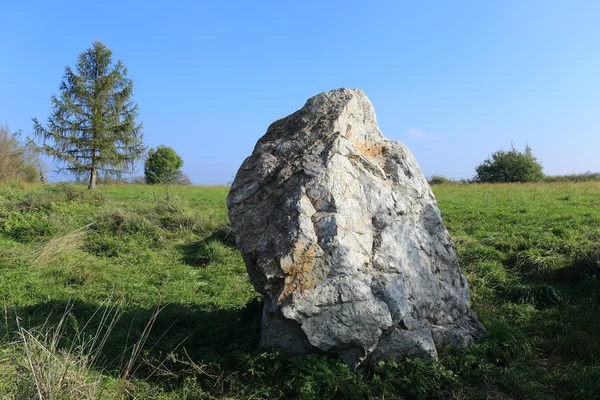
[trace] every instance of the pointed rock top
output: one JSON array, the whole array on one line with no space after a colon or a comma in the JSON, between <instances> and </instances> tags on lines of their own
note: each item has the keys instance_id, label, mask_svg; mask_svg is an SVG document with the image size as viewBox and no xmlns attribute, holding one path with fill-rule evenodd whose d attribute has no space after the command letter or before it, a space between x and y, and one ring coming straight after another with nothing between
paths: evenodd
<instances>
[{"instance_id":1,"label":"pointed rock top","mask_svg":"<svg viewBox=\"0 0 600 400\"><path fill-rule=\"evenodd\" d=\"M341 88L318 94L310 98L301 109L290 115L271 124L266 134L259 140L259 145L286 137L291 139L302 140L308 135L322 139L333 134L340 134L361 141L377 141L385 139L378 127L374 107L362 90Z\"/></svg>"}]
</instances>

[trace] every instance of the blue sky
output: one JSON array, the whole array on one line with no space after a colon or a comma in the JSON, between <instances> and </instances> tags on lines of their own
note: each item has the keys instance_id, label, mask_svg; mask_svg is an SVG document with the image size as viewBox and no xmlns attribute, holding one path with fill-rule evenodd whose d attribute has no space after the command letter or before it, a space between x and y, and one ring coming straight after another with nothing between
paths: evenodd
<instances>
[{"instance_id":1,"label":"blue sky","mask_svg":"<svg viewBox=\"0 0 600 400\"><path fill-rule=\"evenodd\" d=\"M475 167L493 151L512 145L522 150L528 142L549 175L600 170L600 1L348 1L173 1L109 1L4 1L0 5L0 123L30 135L34 116L44 121L50 112L50 95L56 94L66 66L74 66L78 55L98 39L112 49L114 58L123 60L135 84L134 99L139 105L147 145L165 144L174 148L185 161L183 169L197 184L219 184L228 182L270 123L299 109L309 96L338 87L361 88L373 102L382 131L390 139L402 141L412 150L426 175L439 174L455 178L471 178Z\"/></svg>"}]
</instances>

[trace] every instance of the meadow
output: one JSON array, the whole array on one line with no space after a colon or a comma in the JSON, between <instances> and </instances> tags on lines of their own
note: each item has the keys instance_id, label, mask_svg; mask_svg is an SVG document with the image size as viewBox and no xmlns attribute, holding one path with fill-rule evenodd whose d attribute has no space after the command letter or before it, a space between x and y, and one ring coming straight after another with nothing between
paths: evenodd
<instances>
[{"instance_id":1,"label":"meadow","mask_svg":"<svg viewBox=\"0 0 600 400\"><path fill-rule=\"evenodd\" d=\"M261 302L250 284L227 220L227 187L108 185L91 192L70 183L41 186L3 185L0 192L0 399L291 399L393 399L397 398L522 399L600 399L600 182L556 183L475 185L447 184L433 186L445 223L457 247L461 266L469 281L473 307L488 330L487 337L463 352L444 348L439 361L382 362L374 368L351 371L340 362L319 354L288 358L274 350L259 348Z\"/></svg>"}]
</instances>

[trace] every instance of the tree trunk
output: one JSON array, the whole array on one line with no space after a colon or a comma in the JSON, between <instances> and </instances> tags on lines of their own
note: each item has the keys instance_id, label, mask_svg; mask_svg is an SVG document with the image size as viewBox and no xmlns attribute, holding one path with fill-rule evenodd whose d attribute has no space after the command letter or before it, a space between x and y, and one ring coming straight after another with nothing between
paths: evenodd
<instances>
[{"instance_id":1,"label":"tree trunk","mask_svg":"<svg viewBox=\"0 0 600 400\"><path fill-rule=\"evenodd\" d=\"M93 168L90 175L90 179L88 189L91 190L95 190L96 188L96 182L97 172L95 168Z\"/></svg>"},{"instance_id":2,"label":"tree trunk","mask_svg":"<svg viewBox=\"0 0 600 400\"><path fill-rule=\"evenodd\" d=\"M88 189L91 190L95 190L96 188L96 179L97 175L96 162L97 150L95 147L93 150L91 164L90 179ZM94 135L94 139L95 137L97 135Z\"/></svg>"}]
</instances>

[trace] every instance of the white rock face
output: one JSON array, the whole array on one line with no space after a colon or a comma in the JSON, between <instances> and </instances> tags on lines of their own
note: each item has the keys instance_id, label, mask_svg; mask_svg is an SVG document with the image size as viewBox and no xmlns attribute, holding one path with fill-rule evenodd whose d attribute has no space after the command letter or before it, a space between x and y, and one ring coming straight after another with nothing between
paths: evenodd
<instances>
[{"instance_id":1,"label":"white rock face","mask_svg":"<svg viewBox=\"0 0 600 400\"><path fill-rule=\"evenodd\" d=\"M337 354L352 367L386 358L400 360L406 357L436 358L438 347L449 344L464 347L483 334L485 330L469 307L469 291L465 277L460 271L455 250L443 223L434 197L413 155L403 144L386 139L379 130L372 105L361 90L338 89L312 97L301 110L272 124L238 171L227 200L233 230L253 285L265 296L261 345L279 347L291 353L305 353L315 349Z\"/></svg>"}]
</instances>

